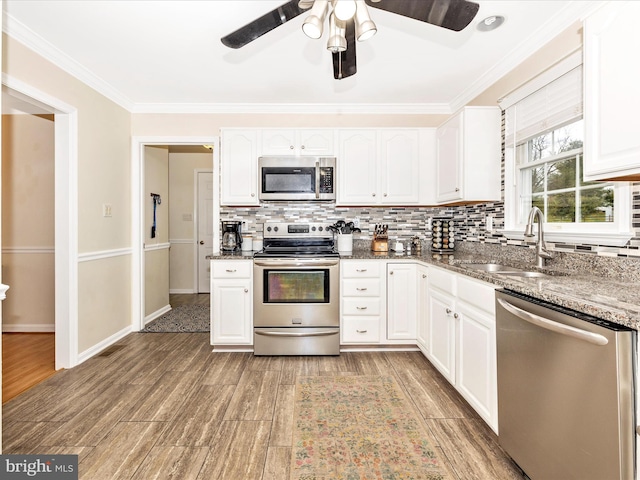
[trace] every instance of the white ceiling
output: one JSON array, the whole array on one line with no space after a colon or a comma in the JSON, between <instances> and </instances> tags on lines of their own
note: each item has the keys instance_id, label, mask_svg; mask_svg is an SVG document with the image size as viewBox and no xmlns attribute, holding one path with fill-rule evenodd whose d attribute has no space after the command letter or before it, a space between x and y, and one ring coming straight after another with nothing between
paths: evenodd
<instances>
[{"instance_id":1,"label":"white ceiling","mask_svg":"<svg viewBox=\"0 0 640 480\"><path fill-rule=\"evenodd\" d=\"M480 8L476 19L463 31L455 32L372 8L369 13L378 27L378 33L368 41L357 44L358 74L347 79L333 80L331 55L326 49L327 31L319 41L307 38L301 30L304 14L238 50L229 49L220 43L220 38L282 4L285 0L180 1L48 0L4 0L3 30L129 110L135 112L206 112L279 111L326 112L373 111L407 113L449 113L467 103L552 38L594 8L594 1L478 1ZM501 15L507 18L502 28L484 34L476 29L477 22L490 15Z\"/></svg>"}]
</instances>

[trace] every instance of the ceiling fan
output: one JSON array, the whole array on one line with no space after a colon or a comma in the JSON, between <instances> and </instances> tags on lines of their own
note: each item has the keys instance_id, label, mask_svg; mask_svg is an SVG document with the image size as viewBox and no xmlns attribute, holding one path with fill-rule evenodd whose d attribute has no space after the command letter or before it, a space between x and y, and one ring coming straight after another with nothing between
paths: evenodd
<instances>
[{"instance_id":1,"label":"ceiling fan","mask_svg":"<svg viewBox=\"0 0 640 480\"><path fill-rule=\"evenodd\" d=\"M469 25L478 12L479 4L466 0L291 0L222 38L222 43L228 47L236 49L244 46L268 32L309 10L309 15L304 22L302 28L305 34L311 38L318 38L322 36L325 18L329 16L329 37L327 49L332 52L334 79L342 79L354 75L356 71L356 40L363 41L374 35L378 30L368 14L367 6L375 8L455 31L460 31Z\"/></svg>"}]
</instances>

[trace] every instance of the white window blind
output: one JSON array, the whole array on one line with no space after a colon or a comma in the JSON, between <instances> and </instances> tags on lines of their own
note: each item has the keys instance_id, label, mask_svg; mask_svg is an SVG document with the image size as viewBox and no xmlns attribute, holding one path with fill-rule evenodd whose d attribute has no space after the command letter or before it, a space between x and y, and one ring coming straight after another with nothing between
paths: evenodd
<instances>
[{"instance_id":1,"label":"white window blind","mask_svg":"<svg viewBox=\"0 0 640 480\"><path fill-rule=\"evenodd\" d=\"M505 122L505 138L506 146L513 146L541 133L558 127L571 121L581 118L583 110L582 85L582 66L580 65L564 74L545 86L534 92L507 108Z\"/></svg>"}]
</instances>

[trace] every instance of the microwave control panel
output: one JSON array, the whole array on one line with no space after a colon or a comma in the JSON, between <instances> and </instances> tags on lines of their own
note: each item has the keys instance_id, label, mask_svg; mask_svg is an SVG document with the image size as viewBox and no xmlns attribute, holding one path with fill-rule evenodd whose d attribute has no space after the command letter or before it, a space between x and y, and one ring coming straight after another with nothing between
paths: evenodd
<instances>
[{"instance_id":1,"label":"microwave control panel","mask_svg":"<svg viewBox=\"0 0 640 480\"><path fill-rule=\"evenodd\" d=\"M334 176L333 167L319 167L320 173L320 193L333 193L333 186Z\"/></svg>"}]
</instances>

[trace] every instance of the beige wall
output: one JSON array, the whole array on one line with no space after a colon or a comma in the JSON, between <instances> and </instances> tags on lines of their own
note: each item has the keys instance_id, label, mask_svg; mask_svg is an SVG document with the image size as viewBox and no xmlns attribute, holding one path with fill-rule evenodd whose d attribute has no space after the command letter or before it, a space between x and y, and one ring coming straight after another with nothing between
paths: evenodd
<instances>
[{"instance_id":1,"label":"beige wall","mask_svg":"<svg viewBox=\"0 0 640 480\"><path fill-rule=\"evenodd\" d=\"M21 82L77 109L78 135L78 248L80 255L101 252L101 258L89 261L81 261L78 267L78 349L80 353L131 326L130 296L131 286L131 257L114 251L131 247L130 182L130 158L131 114L124 109L11 38L3 34L2 71L14 79ZM102 206L105 202L112 205L113 217L102 217Z\"/></svg>"},{"instance_id":2,"label":"beige wall","mask_svg":"<svg viewBox=\"0 0 640 480\"><path fill-rule=\"evenodd\" d=\"M54 272L54 125L53 116L39 116L26 114L2 115L2 281L11 286L11 293L3 303L3 331L53 331L55 322Z\"/></svg>"},{"instance_id":3,"label":"beige wall","mask_svg":"<svg viewBox=\"0 0 640 480\"><path fill-rule=\"evenodd\" d=\"M197 285L194 285L194 239L195 233L194 202L194 170L199 169L213 169L213 153L169 153L169 223L171 248L170 253L170 292L179 293L197 292ZM192 219L186 221L185 216Z\"/></svg>"},{"instance_id":4,"label":"beige wall","mask_svg":"<svg viewBox=\"0 0 640 480\"><path fill-rule=\"evenodd\" d=\"M169 196L169 156L167 147L144 146L144 168L145 186L143 195L144 209L145 279L145 318L154 317L156 312L165 310L169 305ZM151 193L161 195L161 202L156 209L156 234L155 238L150 237L153 223L153 205Z\"/></svg>"}]
</instances>

